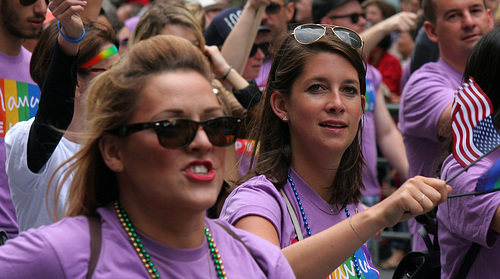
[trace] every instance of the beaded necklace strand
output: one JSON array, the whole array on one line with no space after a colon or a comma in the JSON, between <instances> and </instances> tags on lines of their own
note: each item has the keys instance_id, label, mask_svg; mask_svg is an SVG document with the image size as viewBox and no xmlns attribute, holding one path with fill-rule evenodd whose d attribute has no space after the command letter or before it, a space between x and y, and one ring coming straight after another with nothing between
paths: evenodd
<instances>
[{"instance_id":1,"label":"beaded necklace strand","mask_svg":"<svg viewBox=\"0 0 500 279\"><path fill-rule=\"evenodd\" d=\"M115 201L114 204L115 209L118 219L123 227L128 236L131 243L135 249L141 261L144 265L149 275L150 273L151 278L156 279L160 278L160 274L152 261L150 255L144 247L138 235L127 214L124 209L118 201ZM205 226L204 231L207 241L210 257L214 261L215 269L217 274L217 278L222 279L227 279L222 260L213 238L212 234L210 232L209 228Z\"/></svg>"},{"instance_id":2,"label":"beaded necklace strand","mask_svg":"<svg viewBox=\"0 0 500 279\"><path fill-rule=\"evenodd\" d=\"M289 174L288 177L288 181L289 181L300 209L302 218L304 222L308 236L311 236L311 232L309 224L307 220L304 208L299 196L298 192L293 181L293 180ZM362 275L360 268L359 263L355 254L354 252L352 256L355 266L356 270L356 274L358 278L359 279L361 279ZM349 210L346 206L344 210L345 211L346 217L347 218L351 217L350 216Z\"/></svg>"}]
</instances>

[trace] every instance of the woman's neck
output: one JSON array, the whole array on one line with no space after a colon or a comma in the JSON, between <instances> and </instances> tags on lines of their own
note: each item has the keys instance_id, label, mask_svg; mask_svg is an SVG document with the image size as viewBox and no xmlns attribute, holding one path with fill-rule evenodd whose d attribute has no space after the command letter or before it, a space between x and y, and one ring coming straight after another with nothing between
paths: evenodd
<instances>
[{"instance_id":1,"label":"woman's neck","mask_svg":"<svg viewBox=\"0 0 500 279\"><path fill-rule=\"evenodd\" d=\"M124 200L122 205L129 216L135 228L152 239L171 247L176 248L187 249L199 247L205 240L204 228L205 226L205 212L200 212L197 214L179 214L175 213L169 214L164 212L173 212L162 208L163 207L145 206L139 205L135 202L130 203Z\"/></svg>"},{"instance_id":2,"label":"woman's neck","mask_svg":"<svg viewBox=\"0 0 500 279\"><path fill-rule=\"evenodd\" d=\"M319 195L327 202L329 202L331 198L331 190L330 188L335 178L336 174L340 161L336 162L331 160L327 161L329 163L320 163L320 160L315 160L309 157L302 159L298 158L296 159L292 158L291 166L298 175Z\"/></svg>"}]
</instances>

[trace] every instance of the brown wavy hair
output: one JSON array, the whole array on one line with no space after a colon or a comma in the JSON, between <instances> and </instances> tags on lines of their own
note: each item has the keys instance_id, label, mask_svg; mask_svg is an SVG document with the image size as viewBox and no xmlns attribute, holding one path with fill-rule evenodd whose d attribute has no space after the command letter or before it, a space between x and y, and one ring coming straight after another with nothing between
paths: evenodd
<instances>
[{"instance_id":1,"label":"brown wavy hair","mask_svg":"<svg viewBox=\"0 0 500 279\"><path fill-rule=\"evenodd\" d=\"M257 115L252 121L250 131L250 138L259 142L259 147L255 146L251 163L254 167L243 180L248 180L251 176L264 174L278 189L282 188L286 181L292 158L292 151L288 124L284 122L273 112L270 101L272 93L276 91L280 92L285 98L289 98L294 81L301 75L308 61L319 53L323 52L339 54L350 62L358 73L361 94L365 96L366 88L366 67L361 52L354 49L329 32L323 38L313 43L304 45L297 42L290 32L281 36L274 44L272 50L274 58L270 72L266 89L258 109ZM354 140L344 153L335 178L331 186L331 198L330 203L335 204L338 208L342 208L351 203L359 203L361 196L361 191L364 187L361 177L361 171L364 164L364 160L361 151L361 121L358 126L358 132ZM258 156L255 155L258 147Z\"/></svg>"}]
</instances>

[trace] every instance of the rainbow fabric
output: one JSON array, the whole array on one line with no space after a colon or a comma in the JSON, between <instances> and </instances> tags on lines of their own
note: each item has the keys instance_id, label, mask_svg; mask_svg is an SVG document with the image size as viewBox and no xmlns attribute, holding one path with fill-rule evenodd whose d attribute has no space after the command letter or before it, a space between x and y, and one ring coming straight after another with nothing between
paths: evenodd
<instances>
[{"instance_id":1,"label":"rainbow fabric","mask_svg":"<svg viewBox=\"0 0 500 279\"><path fill-rule=\"evenodd\" d=\"M81 65L80 68L88 68L118 53L118 50L116 46L114 45L102 51L93 57L88 61Z\"/></svg>"},{"instance_id":2,"label":"rainbow fabric","mask_svg":"<svg viewBox=\"0 0 500 279\"><path fill-rule=\"evenodd\" d=\"M0 137L5 137L6 132L19 121L24 121L34 117L37 111L40 97L40 90L37 85L5 79L0 79L0 103L1 107L0 112Z\"/></svg>"},{"instance_id":3,"label":"rainbow fabric","mask_svg":"<svg viewBox=\"0 0 500 279\"><path fill-rule=\"evenodd\" d=\"M498 161L493 165L493 167L484 173L479 179L476 185L476 189L475 190L476 192L489 191L500 188L500 160L496 160Z\"/></svg>"}]
</instances>

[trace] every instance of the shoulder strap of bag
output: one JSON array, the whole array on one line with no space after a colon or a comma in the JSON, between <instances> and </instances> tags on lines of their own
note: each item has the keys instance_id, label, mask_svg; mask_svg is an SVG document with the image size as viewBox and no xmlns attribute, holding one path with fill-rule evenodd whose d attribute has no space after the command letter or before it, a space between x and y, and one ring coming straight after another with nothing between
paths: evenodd
<instances>
[{"instance_id":1,"label":"shoulder strap of bag","mask_svg":"<svg viewBox=\"0 0 500 279\"><path fill-rule=\"evenodd\" d=\"M266 273L260 263L257 259L253 253L238 235L232 230L227 226L223 224L216 222L214 222L220 226L229 234L243 245L252 257L264 274L266 274Z\"/></svg>"},{"instance_id":2,"label":"shoulder strap of bag","mask_svg":"<svg viewBox=\"0 0 500 279\"><path fill-rule=\"evenodd\" d=\"M91 249L90 260L89 264L86 278L89 279L91 278L93 274L99 258L101 248L102 238L102 234L101 221L99 216L93 215L91 216L86 216L88 220L89 224L90 236L90 245Z\"/></svg>"},{"instance_id":3,"label":"shoulder strap of bag","mask_svg":"<svg viewBox=\"0 0 500 279\"><path fill-rule=\"evenodd\" d=\"M456 278L457 279L465 279L468 274L473 263L474 263L475 259L477 256L481 247L481 245L477 243L473 243L469 249L464 260Z\"/></svg>"},{"instance_id":4,"label":"shoulder strap of bag","mask_svg":"<svg viewBox=\"0 0 500 279\"><path fill-rule=\"evenodd\" d=\"M303 240L303 235L301 230L299 224L296 214L286 194L283 189L282 187L280 190L280 192L285 200L288 211L293 223L297 237L299 241Z\"/></svg>"}]
</instances>

